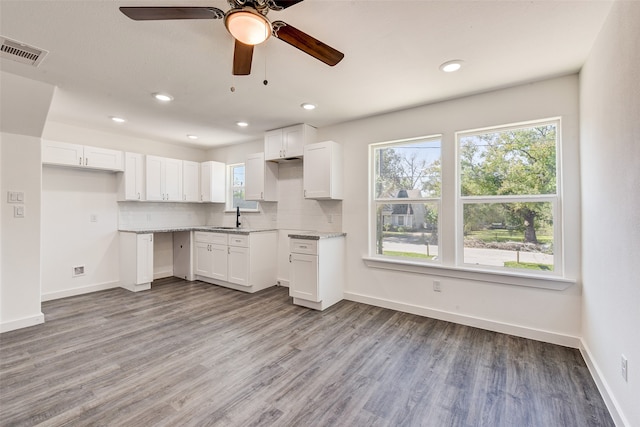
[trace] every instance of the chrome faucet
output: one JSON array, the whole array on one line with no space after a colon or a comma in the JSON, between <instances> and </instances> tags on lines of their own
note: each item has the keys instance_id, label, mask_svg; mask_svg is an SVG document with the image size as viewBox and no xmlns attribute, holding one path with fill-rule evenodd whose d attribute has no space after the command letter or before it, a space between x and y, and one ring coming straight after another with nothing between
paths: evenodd
<instances>
[{"instance_id":1,"label":"chrome faucet","mask_svg":"<svg viewBox=\"0 0 640 427\"><path fill-rule=\"evenodd\" d=\"M236 228L240 228L241 223L240 220L240 208L241 207L237 206L236 223Z\"/></svg>"}]
</instances>

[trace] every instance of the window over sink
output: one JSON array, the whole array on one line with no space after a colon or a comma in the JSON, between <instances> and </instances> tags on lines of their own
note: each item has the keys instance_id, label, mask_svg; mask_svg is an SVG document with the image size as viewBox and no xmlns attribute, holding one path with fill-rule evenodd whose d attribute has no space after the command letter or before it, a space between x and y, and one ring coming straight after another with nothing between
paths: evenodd
<instances>
[{"instance_id":1,"label":"window over sink","mask_svg":"<svg viewBox=\"0 0 640 427\"><path fill-rule=\"evenodd\" d=\"M235 211L238 206L241 211L259 211L259 206L257 201L249 201L245 200L245 163L227 164L227 171L228 175L227 184L227 198L226 209L229 211Z\"/></svg>"}]
</instances>

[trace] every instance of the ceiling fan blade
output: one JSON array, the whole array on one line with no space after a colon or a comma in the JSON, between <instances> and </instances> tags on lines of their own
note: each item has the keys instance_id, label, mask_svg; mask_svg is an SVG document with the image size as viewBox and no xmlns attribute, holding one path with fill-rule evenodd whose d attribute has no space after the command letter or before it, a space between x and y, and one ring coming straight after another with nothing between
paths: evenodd
<instances>
[{"instance_id":1,"label":"ceiling fan blade","mask_svg":"<svg viewBox=\"0 0 640 427\"><path fill-rule=\"evenodd\" d=\"M224 19L224 11L214 7L120 7L119 10L128 17L134 20L161 20L184 19Z\"/></svg>"},{"instance_id":2,"label":"ceiling fan blade","mask_svg":"<svg viewBox=\"0 0 640 427\"><path fill-rule=\"evenodd\" d=\"M253 45L247 45L236 40L235 43L233 65L233 75L249 75L251 71L252 58L254 47Z\"/></svg>"},{"instance_id":3,"label":"ceiling fan blade","mask_svg":"<svg viewBox=\"0 0 640 427\"><path fill-rule=\"evenodd\" d=\"M303 1L304 0L270 0L269 2L268 0L268 5L271 10L282 10L294 5Z\"/></svg>"},{"instance_id":4,"label":"ceiling fan blade","mask_svg":"<svg viewBox=\"0 0 640 427\"><path fill-rule=\"evenodd\" d=\"M328 65L333 66L340 62L344 58L344 54L331 47L307 34L281 21L272 22L274 36L312 56Z\"/></svg>"}]
</instances>

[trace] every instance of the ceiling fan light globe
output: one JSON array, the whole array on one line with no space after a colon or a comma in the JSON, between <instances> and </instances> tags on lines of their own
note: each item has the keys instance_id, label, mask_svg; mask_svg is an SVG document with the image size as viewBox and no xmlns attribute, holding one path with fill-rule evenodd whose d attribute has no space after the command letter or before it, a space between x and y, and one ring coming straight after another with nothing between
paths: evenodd
<instances>
[{"instance_id":1,"label":"ceiling fan light globe","mask_svg":"<svg viewBox=\"0 0 640 427\"><path fill-rule=\"evenodd\" d=\"M256 45L262 43L270 37L272 30L270 22L263 16L258 13L251 10L241 9L237 10L231 10L227 15L225 21L226 28L233 37L242 43L249 45Z\"/></svg>"}]
</instances>

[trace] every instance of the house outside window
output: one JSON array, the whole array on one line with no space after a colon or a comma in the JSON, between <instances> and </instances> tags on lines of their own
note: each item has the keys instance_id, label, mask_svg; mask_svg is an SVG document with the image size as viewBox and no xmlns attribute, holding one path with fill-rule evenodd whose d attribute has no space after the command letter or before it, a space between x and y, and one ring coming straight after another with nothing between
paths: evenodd
<instances>
[{"instance_id":1,"label":"house outside window","mask_svg":"<svg viewBox=\"0 0 640 427\"><path fill-rule=\"evenodd\" d=\"M235 210L239 206L242 211L259 211L258 201L247 201L244 199L245 195L245 167L244 163L239 163L237 164L231 164L227 166L228 179L227 180L228 185L227 192L227 210Z\"/></svg>"},{"instance_id":2,"label":"house outside window","mask_svg":"<svg viewBox=\"0 0 640 427\"><path fill-rule=\"evenodd\" d=\"M461 132L456 135L458 155L458 229L462 231L459 235L457 244L458 258L465 265L536 271L554 271L557 265L561 265L560 254L559 188L557 151L560 120L547 120L520 125L484 129L479 131Z\"/></svg>"},{"instance_id":3,"label":"house outside window","mask_svg":"<svg viewBox=\"0 0 640 427\"><path fill-rule=\"evenodd\" d=\"M438 248L438 219L440 208L440 173L441 141L439 135L395 142L371 145L371 153L373 177L373 202L372 211L375 215L372 219L373 232L372 253L389 258L408 259L425 262L437 262Z\"/></svg>"}]
</instances>

